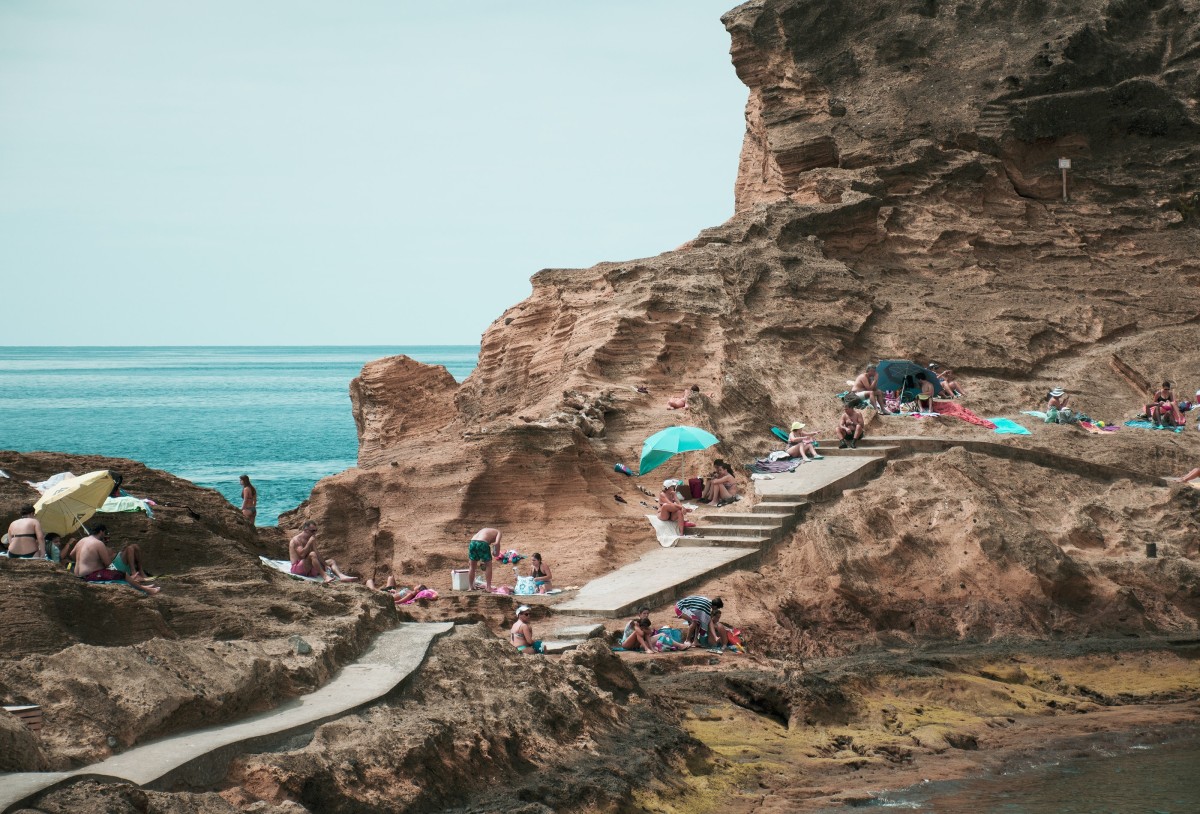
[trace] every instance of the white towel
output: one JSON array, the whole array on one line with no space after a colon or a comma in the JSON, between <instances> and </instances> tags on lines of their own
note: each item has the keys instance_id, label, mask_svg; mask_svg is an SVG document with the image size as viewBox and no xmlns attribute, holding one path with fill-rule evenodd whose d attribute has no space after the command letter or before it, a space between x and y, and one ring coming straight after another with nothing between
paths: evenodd
<instances>
[{"instance_id":1,"label":"white towel","mask_svg":"<svg viewBox=\"0 0 1200 814\"><path fill-rule=\"evenodd\" d=\"M273 569L281 572L296 579L318 582L324 581L319 577L313 577L303 576L291 573L291 564L289 560L272 560L260 555L259 559L261 563Z\"/></svg>"},{"instance_id":2,"label":"white towel","mask_svg":"<svg viewBox=\"0 0 1200 814\"><path fill-rule=\"evenodd\" d=\"M673 547L679 537L678 527L675 522L662 520L653 514L648 514L646 517L654 529L659 542L662 547Z\"/></svg>"}]
</instances>

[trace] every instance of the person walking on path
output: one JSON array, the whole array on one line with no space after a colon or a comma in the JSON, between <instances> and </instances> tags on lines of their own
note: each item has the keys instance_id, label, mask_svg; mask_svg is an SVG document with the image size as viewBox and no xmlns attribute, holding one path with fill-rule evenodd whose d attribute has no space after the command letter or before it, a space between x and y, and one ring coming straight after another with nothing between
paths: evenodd
<instances>
[{"instance_id":1,"label":"person walking on path","mask_svg":"<svg viewBox=\"0 0 1200 814\"><path fill-rule=\"evenodd\" d=\"M499 556L502 537L502 532L496 528L486 527L476 532L469 543L468 552L468 582L470 590L476 590L475 580L476 570L482 563L484 569L485 581L485 590L490 594L492 587L493 559Z\"/></svg>"},{"instance_id":2,"label":"person walking on path","mask_svg":"<svg viewBox=\"0 0 1200 814\"><path fill-rule=\"evenodd\" d=\"M323 561L315 549L315 536L317 532L317 524L312 521L306 521L299 532L289 540L289 556L291 563L290 573L300 576L316 578L321 577L326 584L335 581L335 577L330 575L329 571L336 575L336 579L347 582L357 581L357 577L348 576L342 573L334 560Z\"/></svg>"},{"instance_id":3,"label":"person walking on path","mask_svg":"<svg viewBox=\"0 0 1200 814\"><path fill-rule=\"evenodd\" d=\"M8 557L13 558L33 558L44 559L46 555L45 537L40 521L36 518L34 505L21 505L19 518L11 522L8 528Z\"/></svg>"},{"instance_id":4,"label":"person walking on path","mask_svg":"<svg viewBox=\"0 0 1200 814\"><path fill-rule=\"evenodd\" d=\"M242 485L242 506L241 510L244 517L254 524L256 516L257 496L257 490L252 484L248 475L243 474L239 477Z\"/></svg>"}]
</instances>

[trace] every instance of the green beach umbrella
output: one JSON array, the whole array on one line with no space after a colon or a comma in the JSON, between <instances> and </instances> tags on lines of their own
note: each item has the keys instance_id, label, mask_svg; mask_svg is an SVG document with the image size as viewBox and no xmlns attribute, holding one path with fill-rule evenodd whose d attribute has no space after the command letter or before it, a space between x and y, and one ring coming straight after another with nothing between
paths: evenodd
<instances>
[{"instance_id":1,"label":"green beach umbrella","mask_svg":"<svg viewBox=\"0 0 1200 814\"><path fill-rule=\"evenodd\" d=\"M687 426L675 426L663 430L653 435L644 442L639 463L639 475L645 475L678 453L705 449L718 443L718 439L710 433L699 428Z\"/></svg>"}]
</instances>

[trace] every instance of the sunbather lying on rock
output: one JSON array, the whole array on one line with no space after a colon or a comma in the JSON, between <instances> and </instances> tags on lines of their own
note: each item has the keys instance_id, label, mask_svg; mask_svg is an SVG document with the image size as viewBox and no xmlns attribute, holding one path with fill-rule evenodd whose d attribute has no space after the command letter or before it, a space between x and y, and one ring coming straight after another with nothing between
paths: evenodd
<instances>
[{"instance_id":1,"label":"sunbather lying on rock","mask_svg":"<svg viewBox=\"0 0 1200 814\"><path fill-rule=\"evenodd\" d=\"M845 402L837 432L840 439L839 448L856 448L856 443L864 437L865 423L862 416L857 407L861 402L854 400L849 400Z\"/></svg>"},{"instance_id":2,"label":"sunbather lying on rock","mask_svg":"<svg viewBox=\"0 0 1200 814\"><path fill-rule=\"evenodd\" d=\"M141 556L136 544L127 545L118 556L107 547L109 535L105 524L98 524L92 528L92 534L80 540L73 549L76 558L75 575L89 582L123 581L135 589L151 595L159 593L160 588L149 583L141 565Z\"/></svg>"},{"instance_id":3,"label":"sunbather lying on rock","mask_svg":"<svg viewBox=\"0 0 1200 814\"><path fill-rule=\"evenodd\" d=\"M953 370L949 368L941 367L936 363L930 363L928 367L937 374L942 382L942 387L937 396L949 399L963 396L964 394L959 384L955 379L955 375Z\"/></svg>"},{"instance_id":4,"label":"sunbather lying on rock","mask_svg":"<svg viewBox=\"0 0 1200 814\"><path fill-rule=\"evenodd\" d=\"M365 585L370 589L390 594L398 602L411 594L415 594L426 589L425 585L419 584L411 588L401 586L397 586L394 575L389 575L385 583L382 587L377 587L373 579L367 579Z\"/></svg>"},{"instance_id":5,"label":"sunbather lying on rock","mask_svg":"<svg viewBox=\"0 0 1200 814\"><path fill-rule=\"evenodd\" d=\"M1200 467L1197 467L1188 472L1187 474L1181 477L1173 479L1181 483L1187 483L1192 481L1199 477L1200 477Z\"/></svg>"},{"instance_id":6,"label":"sunbather lying on rock","mask_svg":"<svg viewBox=\"0 0 1200 814\"><path fill-rule=\"evenodd\" d=\"M815 433L805 431L806 425L802 422L797 421L792 423L788 439L789 446L786 451L791 458L799 457L806 461L818 458L813 443L817 437Z\"/></svg>"},{"instance_id":7,"label":"sunbather lying on rock","mask_svg":"<svg viewBox=\"0 0 1200 814\"><path fill-rule=\"evenodd\" d=\"M668 399L668 409L688 409L689 405L688 398L699 395L700 389L698 385L692 385L690 389L686 390L678 396L672 397Z\"/></svg>"}]
</instances>

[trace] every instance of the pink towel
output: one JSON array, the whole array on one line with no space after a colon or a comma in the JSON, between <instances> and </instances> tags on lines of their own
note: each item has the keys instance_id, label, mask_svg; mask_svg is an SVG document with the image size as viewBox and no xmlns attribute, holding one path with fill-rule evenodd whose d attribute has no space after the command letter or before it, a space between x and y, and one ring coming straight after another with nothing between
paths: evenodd
<instances>
[{"instance_id":1,"label":"pink towel","mask_svg":"<svg viewBox=\"0 0 1200 814\"><path fill-rule=\"evenodd\" d=\"M948 401L933 401L933 410L940 415L957 418L988 429L995 429L996 425L992 422L982 418L956 402Z\"/></svg>"}]
</instances>

